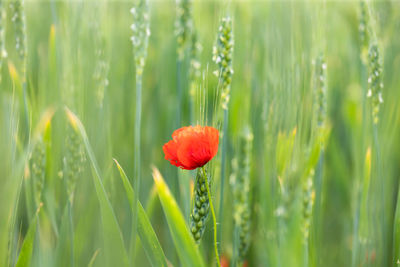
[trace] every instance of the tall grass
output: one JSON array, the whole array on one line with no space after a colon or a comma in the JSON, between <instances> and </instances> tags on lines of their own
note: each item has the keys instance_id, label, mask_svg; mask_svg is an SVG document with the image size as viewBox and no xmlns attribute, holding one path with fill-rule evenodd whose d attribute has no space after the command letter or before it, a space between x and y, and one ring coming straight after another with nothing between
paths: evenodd
<instances>
[{"instance_id":1,"label":"tall grass","mask_svg":"<svg viewBox=\"0 0 400 267\"><path fill-rule=\"evenodd\" d=\"M218 78L218 86L220 97L220 103L223 116L222 119L222 137L220 177L221 182L220 191L220 197L219 214L218 219L221 226L218 239L220 243L222 239L223 222L224 192L225 184L226 162L228 131L228 114L232 79L233 71L233 52L234 44L233 23L231 18L228 16L221 19L215 46L213 48L213 61L217 64L218 68L214 73ZM219 111L218 114L222 114Z\"/></svg>"},{"instance_id":2,"label":"tall grass","mask_svg":"<svg viewBox=\"0 0 400 267\"><path fill-rule=\"evenodd\" d=\"M393 2L272 1L268 2L218 1L103 1L99 2L75 1L16 1L0 2L0 266L212 266L229 264L236 266L397 266L400 256L399 151L400 117L398 79L400 42L399 33L400 4ZM194 172L176 170L164 158L162 147L175 129L190 124L201 124L219 127L221 139L217 155L197 177ZM208 217L199 212L206 203L213 204Z\"/></svg>"}]
</instances>

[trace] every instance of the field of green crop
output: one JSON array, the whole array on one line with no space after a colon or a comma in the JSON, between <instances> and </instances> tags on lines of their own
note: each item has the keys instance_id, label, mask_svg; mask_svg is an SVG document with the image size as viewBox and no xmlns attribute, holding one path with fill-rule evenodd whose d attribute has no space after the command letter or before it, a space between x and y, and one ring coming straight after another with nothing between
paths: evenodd
<instances>
[{"instance_id":1,"label":"field of green crop","mask_svg":"<svg viewBox=\"0 0 400 267\"><path fill-rule=\"evenodd\" d=\"M102 266L119 267L130 266L235 267L400 266L400 34L400 3L396 1L349 1L143 0L127 1L1 0L0 5L0 266ZM175 130L188 125L213 126L220 135L211 143L211 128L187 128L171 137ZM218 151L215 156L210 152L217 139ZM192 167L187 171L172 165L179 165Z\"/></svg>"}]
</instances>

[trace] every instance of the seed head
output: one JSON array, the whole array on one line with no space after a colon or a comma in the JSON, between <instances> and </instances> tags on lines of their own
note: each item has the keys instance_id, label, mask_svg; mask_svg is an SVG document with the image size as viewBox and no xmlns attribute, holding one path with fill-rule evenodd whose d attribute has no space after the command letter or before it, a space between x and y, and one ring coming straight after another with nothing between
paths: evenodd
<instances>
[{"instance_id":1,"label":"seed head","mask_svg":"<svg viewBox=\"0 0 400 267\"><path fill-rule=\"evenodd\" d=\"M64 177L67 187L67 192L70 202L73 202L74 194L77 181L81 176L84 170L86 159L85 153L82 141L78 133L69 127L66 139L66 150L65 155L63 161L63 166L64 170L63 173Z\"/></svg>"},{"instance_id":2,"label":"seed head","mask_svg":"<svg viewBox=\"0 0 400 267\"><path fill-rule=\"evenodd\" d=\"M232 20L228 17L222 19L220 25L218 34L216 44L213 48L213 61L217 64L218 68L215 73L218 77L220 81L221 87L221 103L223 109L228 109L228 105L230 97L230 91L232 79L233 71L233 52L234 40L232 28Z\"/></svg>"},{"instance_id":3,"label":"seed head","mask_svg":"<svg viewBox=\"0 0 400 267\"><path fill-rule=\"evenodd\" d=\"M131 39L135 56L136 72L140 76L143 72L145 61L147 55L148 41L150 34L149 16L148 1L146 0L141 0L138 6L132 8L130 11L133 16L133 24L131 25L131 29L133 33Z\"/></svg>"},{"instance_id":4,"label":"seed head","mask_svg":"<svg viewBox=\"0 0 400 267\"><path fill-rule=\"evenodd\" d=\"M313 188L313 184L314 170L312 169L309 174L303 185L303 218L304 222L303 227L305 241L307 242L307 241L309 234L309 230L311 222L312 212L313 205L315 196L315 192Z\"/></svg>"},{"instance_id":5,"label":"seed head","mask_svg":"<svg viewBox=\"0 0 400 267\"><path fill-rule=\"evenodd\" d=\"M109 68L109 63L106 58L103 44L105 43L102 40L98 45L95 55L96 59L96 63L95 68L93 75L93 78L96 83L97 90L96 93L97 99L97 103L101 108L103 105L103 103L105 91L108 86L109 82L107 76L108 78Z\"/></svg>"},{"instance_id":6,"label":"seed head","mask_svg":"<svg viewBox=\"0 0 400 267\"><path fill-rule=\"evenodd\" d=\"M23 6L23 1L21 0L11 1L10 6L12 13L11 21L13 22L15 34L14 33L15 39L15 45L17 53L19 56L22 62L22 70L23 76L25 76L26 66L26 30L25 15Z\"/></svg>"},{"instance_id":7,"label":"seed head","mask_svg":"<svg viewBox=\"0 0 400 267\"><path fill-rule=\"evenodd\" d=\"M184 52L190 38L193 26L191 11L192 7L192 0L176 0L176 16L175 29L175 33L177 37L177 46L178 60L182 60L184 56Z\"/></svg>"},{"instance_id":8,"label":"seed head","mask_svg":"<svg viewBox=\"0 0 400 267\"><path fill-rule=\"evenodd\" d=\"M46 166L46 156L45 145L42 139L39 139L35 145L29 159L30 174L34 187L33 189L34 191L35 202L38 208L40 203L45 180Z\"/></svg>"},{"instance_id":9,"label":"seed head","mask_svg":"<svg viewBox=\"0 0 400 267\"><path fill-rule=\"evenodd\" d=\"M7 52L5 49L5 19L6 21L4 6L3 7L3 2L0 2L0 83L2 79L1 75L2 71L3 59L4 61L6 57L7 59Z\"/></svg>"},{"instance_id":10,"label":"seed head","mask_svg":"<svg viewBox=\"0 0 400 267\"><path fill-rule=\"evenodd\" d=\"M380 107L383 102L382 91L383 87L382 76L382 72L381 61L379 51L377 44L372 43L370 46L368 56L368 74L369 72L368 80L368 91L367 95L371 100L371 104L373 123L377 124L379 119L378 118Z\"/></svg>"},{"instance_id":11,"label":"seed head","mask_svg":"<svg viewBox=\"0 0 400 267\"><path fill-rule=\"evenodd\" d=\"M366 57L364 56L367 52L363 52L368 50L369 38L369 19L367 7L365 1L360 1L360 5L359 26L359 34L360 38L361 46L362 59L366 62Z\"/></svg>"},{"instance_id":12,"label":"seed head","mask_svg":"<svg viewBox=\"0 0 400 267\"><path fill-rule=\"evenodd\" d=\"M326 104L326 90L327 92L326 86L327 88L326 79L326 73L327 65L325 61L324 56L321 54L315 61L315 95L317 106L316 110L317 118L317 127L323 127L326 120L326 115L327 111Z\"/></svg>"},{"instance_id":13,"label":"seed head","mask_svg":"<svg viewBox=\"0 0 400 267\"><path fill-rule=\"evenodd\" d=\"M196 85L201 75L201 65L199 57L202 50L202 46L201 45L198 41L197 35L194 31L192 34L190 50L190 68L189 68L190 86L189 93L192 99L192 102L194 102L194 98L196 90Z\"/></svg>"},{"instance_id":14,"label":"seed head","mask_svg":"<svg viewBox=\"0 0 400 267\"><path fill-rule=\"evenodd\" d=\"M208 195L206 189L206 182L203 176L208 174L203 172L203 168L198 168L196 178L194 190L194 199L193 204L192 211L190 215L190 226L191 232L196 242L199 243L202 237L205 230L205 227L209 212L209 200Z\"/></svg>"}]
</instances>

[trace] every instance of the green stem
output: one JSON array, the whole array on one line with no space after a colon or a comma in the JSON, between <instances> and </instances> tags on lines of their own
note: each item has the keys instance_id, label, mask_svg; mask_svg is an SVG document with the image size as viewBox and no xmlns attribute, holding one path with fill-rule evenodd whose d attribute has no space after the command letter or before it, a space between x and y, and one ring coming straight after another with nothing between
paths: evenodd
<instances>
[{"instance_id":1,"label":"green stem","mask_svg":"<svg viewBox=\"0 0 400 267\"><path fill-rule=\"evenodd\" d=\"M26 130L26 137L24 134L23 138L26 138L28 141L29 143L30 135L30 117L28 104L28 100L27 85L26 81L24 81L22 86L23 88L23 99L24 105L25 121L26 127L25 132Z\"/></svg>"},{"instance_id":2,"label":"green stem","mask_svg":"<svg viewBox=\"0 0 400 267\"><path fill-rule=\"evenodd\" d=\"M176 71L177 71L176 75L178 105L177 116L177 129L181 127L182 119L183 102L185 101L183 95L184 95L184 91L188 85L184 82L186 77L185 74L184 69L187 65L186 58L187 58L184 53L182 57L178 51L177 67ZM176 189L179 190L179 200L183 209L185 218L188 218L190 213L190 193L188 189L190 186L190 179L174 179L176 184ZM178 168L177 170L178 177L181 177L181 174Z\"/></svg>"},{"instance_id":3,"label":"green stem","mask_svg":"<svg viewBox=\"0 0 400 267\"><path fill-rule=\"evenodd\" d=\"M359 249L358 250L359 242L359 232L360 216L361 200L362 196L361 179L361 175L356 182L356 204L354 217L353 228L353 239L352 258L352 262L351 266L354 267L356 266L357 262L358 253Z\"/></svg>"},{"instance_id":4,"label":"green stem","mask_svg":"<svg viewBox=\"0 0 400 267\"><path fill-rule=\"evenodd\" d=\"M176 116L176 126L175 128L177 129L181 127L181 120L182 100L182 96L181 75L182 77L181 71L182 61L178 56L176 68L176 80L177 94L177 98L178 106ZM182 193L181 186L181 179L173 179L173 188L174 194L178 196L180 198L176 200L178 201L178 202L183 201L184 197ZM180 172L178 168L177 167L176 173L176 177L180 177ZM187 204L183 204L184 207Z\"/></svg>"},{"instance_id":5,"label":"green stem","mask_svg":"<svg viewBox=\"0 0 400 267\"><path fill-rule=\"evenodd\" d=\"M217 242L217 227L216 218L213 205L210 191L209 186L208 178L206 172L204 165L203 167L202 167L205 180L206 187L209 200L210 208L212 215L213 219L214 243L215 254L218 266L221 266L220 262L219 257Z\"/></svg>"},{"instance_id":6,"label":"green stem","mask_svg":"<svg viewBox=\"0 0 400 267\"><path fill-rule=\"evenodd\" d=\"M318 226L320 225L321 215L322 193L323 166L324 158L324 149L321 149L317 165L315 177L316 201L315 199L315 214L314 218L315 222L315 225ZM319 236L319 234L317 230L317 239Z\"/></svg>"},{"instance_id":7,"label":"green stem","mask_svg":"<svg viewBox=\"0 0 400 267\"><path fill-rule=\"evenodd\" d=\"M25 194L25 198L27 213L29 220L30 220L33 218L34 214L34 205L32 187L33 186L31 177L23 180L24 186L23 184Z\"/></svg>"},{"instance_id":8,"label":"green stem","mask_svg":"<svg viewBox=\"0 0 400 267\"><path fill-rule=\"evenodd\" d=\"M68 201L68 207L69 219L70 229L69 227L70 235L70 243L71 259L71 263L70 263L72 267L74 266L74 230L73 221L72 206L72 202L70 201Z\"/></svg>"},{"instance_id":9,"label":"green stem","mask_svg":"<svg viewBox=\"0 0 400 267\"><path fill-rule=\"evenodd\" d=\"M15 239L13 236L15 232L16 220L17 220L18 212L18 208L20 201L22 193L21 192L23 189L23 182L24 180L21 174L21 179L19 183L17 191L15 196L10 223L9 227L10 231L9 232L9 236L10 244L8 254L8 266L13 266L16 264L17 260L17 244L15 243ZM11 177L15 177L14 175Z\"/></svg>"},{"instance_id":10,"label":"green stem","mask_svg":"<svg viewBox=\"0 0 400 267\"><path fill-rule=\"evenodd\" d=\"M306 238L304 246L304 267L308 267L309 265L309 243L308 238Z\"/></svg>"},{"instance_id":11,"label":"green stem","mask_svg":"<svg viewBox=\"0 0 400 267\"><path fill-rule=\"evenodd\" d=\"M134 142L134 189L137 193L135 195L133 213L133 217L131 237L130 244L130 252L131 262L133 263L134 261L136 237L137 223L137 204L139 196L140 188L140 161L141 163L140 156L140 149L141 141L140 143L141 126L142 96L142 75L137 73L136 76L136 106L135 119Z\"/></svg>"},{"instance_id":12,"label":"green stem","mask_svg":"<svg viewBox=\"0 0 400 267\"><path fill-rule=\"evenodd\" d=\"M322 263L320 255L321 247L321 232L322 210L322 192L323 178L324 156L324 150L322 147L316 167L315 172L315 206L313 210L313 226L311 230L313 232L313 236L311 237L316 245L311 248L315 254L315 260L317 265ZM307 243L307 252L309 247ZM308 253L307 256L308 258Z\"/></svg>"},{"instance_id":13,"label":"green stem","mask_svg":"<svg viewBox=\"0 0 400 267\"><path fill-rule=\"evenodd\" d=\"M238 258L239 240L239 231L238 226L235 226L234 230L233 243L233 248L232 263L232 267L237 267L238 265Z\"/></svg>"},{"instance_id":14,"label":"green stem","mask_svg":"<svg viewBox=\"0 0 400 267\"><path fill-rule=\"evenodd\" d=\"M219 220L221 226L222 224L223 215L224 195L225 173L225 164L227 140L227 134L228 114L228 109L224 109L223 124L222 146L221 157L221 182L220 195L219 216ZM218 236L219 244L221 244L222 235L222 231L220 231Z\"/></svg>"},{"instance_id":15,"label":"green stem","mask_svg":"<svg viewBox=\"0 0 400 267\"><path fill-rule=\"evenodd\" d=\"M193 93L191 91L190 93L190 123L194 125L195 123L195 106L194 108L195 102L195 96L191 94ZM191 88L189 89L191 90Z\"/></svg>"},{"instance_id":16,"label":"green stem","mask_svg":"<svg viewBox=\"0 0 400 267\"><path fill-rule=\"evenodd\" d=\"M361 90L362 96L362 131L360 141L360 151L359 158L360 156L359 171L359 177L357 181L356 196L356 205L354 217L353 230L353 238L352 261L352 267L354 267L357 265L359 250L359 242L360 238L359 234L360 222L361 204L362 198L362 181L365 175L364 170L365 145L366 133L367 132L366 125L367 127L366 118L367 111L366 107L367 85L367 74L365 65L361 61L360 65L361 71L361 82L362 86Z\"/></svg>"},{"instance_id":17,"label":"green stem","mask_svg":"<svg viewBox=\"0 0 400 267\"><path fill-rule=\"evenodd\" d=\"M177 121L178 127L180 127L181 119L182 100L182 95L181 76L181 70L182 60L178 59L177 64L177 82L176 80L177 86L177 92L178 102L177 117Z\"/></svg>"},{"instance_id":18,"label":"green stem","mask_svg":"<svg viewBox=\"0 0 400 267\"><path fill-rule=\"evenodd\" d=\"M400 188L398 185L397 188L397 200L396 207L393 224L393 254L392 258L395 263L399 260L400 256L400 196L399 192Z\"/></svg>"},{"instance_id":19,"label":"green stem","mask_svg":"<svg viewBox=\"0 0 400 267\"><path fill-rule=\"evenodd\" d=\"M388 251L386 249L387 244L386 243L386 221L385 214L386 216L385 207L385 187L383 179L379 180L379 181L381 193L381 203L380 205L382 210L381 211L381 224L382 234L381 232L382 238L381 242L382 246L382 252ZM380 159L380 155L379 142L377 125L375 123L373 126L373 141L374 139L376 165L375 170L375 178L377 182L378 180L382 174ZM382 254L383 259L382 257L383 266L387 266L387 257Z\"/></svg>"}]
</instances>

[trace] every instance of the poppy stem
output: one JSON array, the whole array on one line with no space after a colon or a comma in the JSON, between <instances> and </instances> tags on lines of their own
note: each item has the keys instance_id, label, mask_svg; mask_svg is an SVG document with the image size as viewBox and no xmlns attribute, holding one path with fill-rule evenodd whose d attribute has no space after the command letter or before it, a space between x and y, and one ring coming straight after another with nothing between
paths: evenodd
<instances>
[{"instance_id":1,"label":"poppy stem","mask_svg":"<svg viewBox=\"0 0 400 267\"><path fill-rule=\"evenodd\" d=\"M207 192L209 200L210 208L213 220L214 236L214 244L215 254L218 266L221 266L219 256L217 242L217 227L216 218L212 201L209 185L207 174L204 166L202 167L205 181Z\"/></svg>"}]
</instances>

